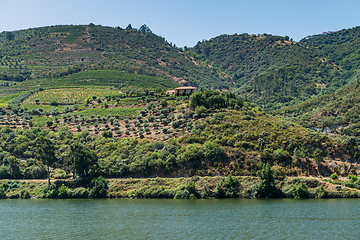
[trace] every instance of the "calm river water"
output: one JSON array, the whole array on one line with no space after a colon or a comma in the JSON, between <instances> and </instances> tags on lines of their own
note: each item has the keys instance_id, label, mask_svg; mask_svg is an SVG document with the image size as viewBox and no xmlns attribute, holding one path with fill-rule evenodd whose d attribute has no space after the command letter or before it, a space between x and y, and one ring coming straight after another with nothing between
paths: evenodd
<instances>
[{"instance_id":1,"label":"calm river water","mask_svg":"<svg viewBox=\"0 0 360 240\"><path fill-rule=\"evenodd\" d=\"M139 199L135 200L123 199L77 200L41 200L0 200L0 239L7 239L325 239L329 238L338 239L358 239L360 235L360 199L303 200L284 199L272 200L239 199L187 200L153 199Z\"/></svg>"}]
</instances>

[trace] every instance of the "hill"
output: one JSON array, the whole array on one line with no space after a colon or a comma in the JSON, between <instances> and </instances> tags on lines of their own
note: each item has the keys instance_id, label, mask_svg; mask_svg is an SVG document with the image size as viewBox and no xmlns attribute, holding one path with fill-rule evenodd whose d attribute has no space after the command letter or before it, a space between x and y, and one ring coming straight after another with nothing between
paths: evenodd
<instances>
[{"instance_id":1,"label":"hill","mask_svg":"<svg viewBox=\"0 0 360 240\"><path fill-rule=\"evenodd\" d=\"M45 176L44 162L37 156L38 138L42 136L51 140L54 145L57 160L53 166L52 175L57 178L69 178L71 174L83 177L100 175L107 177L191 176L233 175L255 176L265 163L271 163L276 176L327 175L334 172L344 175L356 172L359 151L355 146L336 138L304 128L298 125L267 114L254 104L210 91L194 93L191 97L181 96L152 95L144 92L142 98L130 94L119 96L117 90L90 88L46 89L41 89L17 96L8 104L8 108L0 108L0 119L1 157L0 178L40 178ZM79 166L72 157L78 154L87 156ZM83 170L79 174L79 167Z\"/></svg>"},{"instance_id":2,"label":"hill","mask_svg":"<svg viewBox=\"0 0 360 240\"><path fill-rule=\"evenodd\" d=\"M356 73L358 54L358 28L351 29L301 40L298 44L287 37L273 36L268 34L258 35L240 34L219 36L206 41L198 42L194 47L182 49L166 41L163 37L155 35L145 24L137 30L129 26L125 29L90 24L75 26L53 26L0 33L0 80L0 94L5 95L31 89L31 86L47 87L64 79L70 82L76 82L75 86L84 85L78 81L80 76L84 76L83 81L92 80L94 84L100 85L104 83L95 71L106 71L110 79L122 72L149 76L147 87L166 89L181 85L190 85L205 89L229 90L260 105L266 109L277 109L283 106L301 102L315 95L331 93L352 81ZM127 85L125 77L116 77L108 82L110 87L119 87L122 79Z\"/></svg>"},{"instance_id":3,"label":"hill","mask_svg":"<svg viewBox=\"0 0 360 240\"><path fill-rule=\"evenodd\" d=\"M359 153L357 134L358 110L356 106L359 86L355 69L345 70L342 62L328 59L328 52L307 42L296 43L285 37L267 35L259 36L245 34L219 37L198 43L195 47L184 50L166 42L164 38L154 34L145 26L138 30L130 27L126 29L105 27L91 24L82 26L53 26L0 34L1 77L0 89L0 178L43 178L46 174L45 161L39 157L39 138L44 137L53 144L56 161L52 167L51 174L54 178L66 179L72 176L86 179L101 175L105 177L162 177L232 175L254 176L266 163L270 163L276 176L308 176L329 175L333 173L344 176L357 173ZM200 91L188 96L165 95L163 91L181 85L198 86ZM346 138L310 130L312 129L342 125L341 133L350 136ZM210 88L232 91L202 91ZM86 156L75 160L73 156Z\"/></svg>"},{"instance_id":4,"label":"hill","mask_svg":"<svg viewBox=\"0 0 360 240\"><path fill-rule=\"evenodd\" d=\"M360 57L360 27L356 27L349 29L344 29L339 31L333 32L325 32L322 34L317 35L309 36L301 40L300 43L306 46L311 47L317 49L323 53L326 58L324 60L335 63L337 65L341 66L344 71L354 71L359 69L360 65L359 61Z\"/></svg>"},{"instance_id":5,"label":"hill","mask_svg":"<svg viewBox=\"0 0 360 240\"><path fill-rule=\"evenodd\" d=\"M211 86L218 86L218 79L217 74L213 73L189 60L183 54L181 49L169 43L163 38L154 34L149 30L126 29L106 27L91 24L76 26L54 26L23 30L14 32L0 33L0 79L5 80L2 84L6 84L8 90L10 85L16 84L21 87L24 80L43 79L45 83L48 79L57 79L72 75L81 71L90 71L87 75L91 79L96 79L97 76L89 76L92 70L122 71L161 78L165 81L171 81L176 84L197 86L207 88ZM162 87L166 89L175 86L167 84Z\"/></svg>"},{"instance_id":6,"label":"hill","mask_svg":"<svg viewBox=\"0 0 360 240\"><path fill-rule=\"evenodd\" d=\"M239 35L235 34L216 37L207 41L199 42L195 47L191 48L188 54L199 62L212 67L213 71L222 71L228 75L226 79L234 91L252 100L268 109L274 109L280 107L284 104L288 104L292 101L302 101L314 95L334 91L348 82L353 73L342 70L341 66L330 60L326 60L325 53L311 46L294 42L287 37L274 36L266 34L260 36L244 34Z\"/></svg>"}]
</instances>

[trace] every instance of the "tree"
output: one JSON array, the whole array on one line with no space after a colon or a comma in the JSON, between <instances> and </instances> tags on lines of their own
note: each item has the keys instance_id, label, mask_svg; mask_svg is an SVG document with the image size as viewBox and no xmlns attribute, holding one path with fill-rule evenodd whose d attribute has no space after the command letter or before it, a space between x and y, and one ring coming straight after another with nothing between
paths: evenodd
<instances>
[{"instance_id":1,"label":"tree","mask_svg":"<svg viewBox=\"0 0 360 240\"><path fill-rule=\"evenodd\" d=\"M257 171L257 174L261 181L261 182L256 188L256 194L255 192L256 197L260 198L264 198L264 197L268 198L275 197L276 195L276 190L273 172L271 169L270 163L269 164L263 165L262 170Z\"/></svg>"},{"instance_id":2,"label":"tree","mask_svg":"<svg viewBox=\"0 0 360 240\"><path fill-rule=\"evenodd\" d=\"M53 125L53 121L49 119L46 121L47 128L48 126L49 128Z\"/></svg>"},{"instance_id":3,"label":"tree","mask_svg":"<svg viewBox=\"0 0 360 240\"><path fill-rule=\"evenodd\" d=\"M68 153L68 166L72 169L73 175L73 179L77 175L81 178L89 177L95 175L97 175L96 174L98 170L98 158L95 152L86 147L83 146L80 142L76 141L70 146L70 150Z\"/></svg>"},{"instance_id":4,"label":"tree","mask_svg":"<svg viewBox=\"0 0 360 240\"><path fill-rule=\"evenodd\" d=\"M93 198L103 198L107 197L108 183L108 181L101 176L96 179L93 179L90 184L91 188L89 194L90 197Z\"/></svg>"},{"instance_id":5,"label":"tree","mask_svg":"<svg viewBox=\"0 0 360 240\"><path fill-rule=\"evenodd\" d=\"M304 182L301 182L301 184L293 186L292 188L292 192L295 199L306 198L309 196L308 187Z\"/></svg>"},{"instance_id":6,"label":"tree","mask_svg":"<svg viewBox=\"0 0 360 240\"><path fill-rule=\"evenodd\" d=\"M20 170L19 165L20 167L20 160L13 156L9 156L7 159L8 163L8 170L10 175L14 177L18 177L21 176Z\"/></svg>"},{"instance_id":7,"label":"tree","mask_svg":"<svg viewBox=\"0 0 360 240\"><path fill-rule=\"evenodd\" d=\"M126 30L132 30L132 25L130 23L126 28Z\"/></svg>"},{"instance_id":8,"label":"tree","mask_svg":"<svg viewBox=\"0 0 360 240\"><path fill-rule=\"evenodd\" d=\"M149 27L145 24L144 24L140 27L139 31L141 31L143 33L152 33L152 32Z\"/></svg>"},{"instance_id":9,"label":"tree","mask_svg":"<svg viewBox=\"0 0 360 240\"><path fill-rule=\"evenodd\" d=\"M54 144L53 143L50 139L43 137L45 136L41 136L36 139L36 157L46 165L47 165L48 183L50 186L50 171L49 169L52 164L56 161L55 148Z\"/></svg>"},{"instance_id":10,"label":"tree","mask_svg":"<svg viewBox=\"0 0 360 240\"><path fill-rule=\"evenodd\" d=\"M6 36L5 34L6 40L10 41L14 39L14 37L13 33L9 32L6 32Z\"/></svg>"},{"instance_id":11,"label":"tree","mask_svg":"<svg viewBox=\"0 0 360 240\"><path fill-rule=\"evenodd\" d=\"M319 166L323 161L322 150L318 148L314 151L314 157L315 163Z\"/></svg>"}]
</instances>

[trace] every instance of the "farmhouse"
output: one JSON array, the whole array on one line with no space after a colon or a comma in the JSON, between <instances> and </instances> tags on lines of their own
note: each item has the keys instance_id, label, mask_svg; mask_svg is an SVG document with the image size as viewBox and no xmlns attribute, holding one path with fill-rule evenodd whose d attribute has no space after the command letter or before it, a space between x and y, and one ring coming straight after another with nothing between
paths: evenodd
<instances>
[{"instance_id":1,"label":"farmhouse","mask_svg":"<svg viewBox=\"0 0 360 240\"><path fill-rule=\"evenodd\" d=\"M183 95L185 94L190 95L192 93L197 91L197 88L195 87L180 87L176 88L174 90L170 90L166 91L166 95L167 94Z\"/></svg>"}]
</instances>

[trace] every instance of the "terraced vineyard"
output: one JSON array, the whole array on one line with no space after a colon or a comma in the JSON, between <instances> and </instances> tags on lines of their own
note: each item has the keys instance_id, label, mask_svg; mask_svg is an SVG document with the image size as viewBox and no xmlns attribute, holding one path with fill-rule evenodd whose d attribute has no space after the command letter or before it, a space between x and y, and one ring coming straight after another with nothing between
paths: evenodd
<instances>
[{"instance_id":1,"label":"terraced vineyard","mask_svg":"<svg viewBox=\"0 0 360 240\"><path fill-rule=\"evenodd\" d=\"M66 126L72 132L77 133L86 130L92 136L107 135L117 137L137 137L158 140L168 139L170 137L175 137L189 128L194 120L190 119L185 119L183 114L188 110L185 103L188 101L188 96L180 97L160 95L153 95L135 97L123 94L118 90L94 88L63 88L59 89L51 89L37 92L26 99L21 105L21 111L16 113L2 109L2 116L0 116L0 127L9 126L10 128L37 127L46 127L54 132Z\"/></svg>"}]
</instances>

